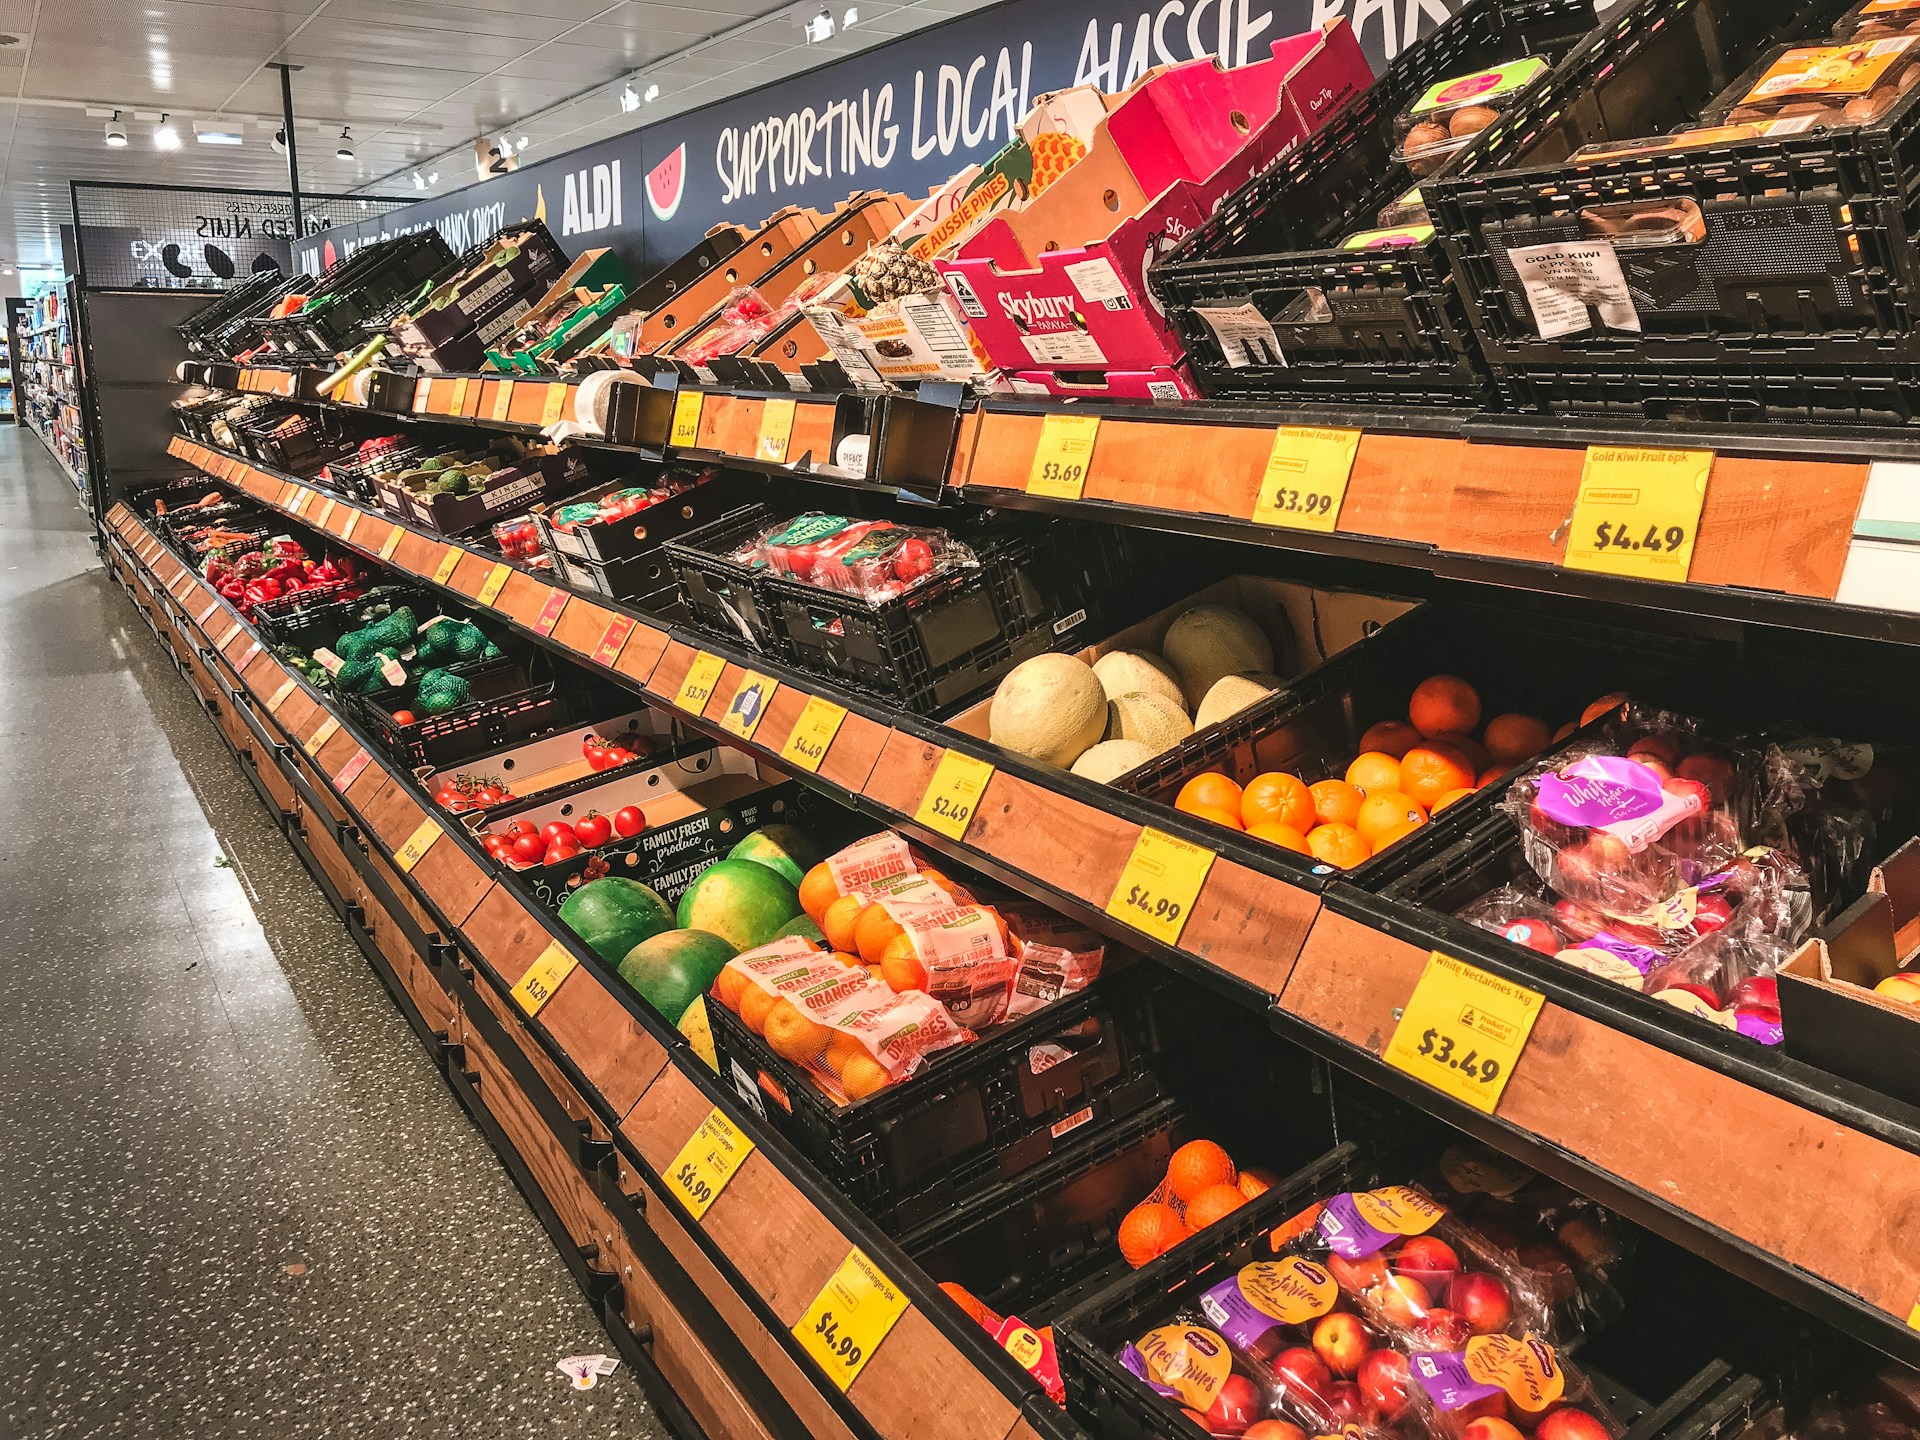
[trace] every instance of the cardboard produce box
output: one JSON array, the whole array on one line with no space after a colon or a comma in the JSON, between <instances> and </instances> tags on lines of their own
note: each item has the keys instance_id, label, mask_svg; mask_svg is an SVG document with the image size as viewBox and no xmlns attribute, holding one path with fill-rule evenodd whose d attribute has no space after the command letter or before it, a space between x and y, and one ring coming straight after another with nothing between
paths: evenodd
<instances>
[{"instance_id":1,"label":"cardboard produce box","mask_svg":"<svg viewBox=\"0 0 1920 1440\"><path fill-rule=\"evenodd\" d=\"M432 372L478 369L484 362L486 349L508 336L566 267L565 257L543 224L535 220L508 228L487 242L476 262L439 285L389 327L395 344L424 370Z\"/></svg>"},{"instance_id":2,"label":"cardboard produce box","mask_svg":"<svg viewBox=\"0 0 1920 1440\"><path fill-rule=\"evenodd\" d=\"M654 354L695 329L719 308L737 285L752 284L813 237L828 218L817 211L800 207L787 207L775 212L760 228L703 277L686 286L646 316L632 354Z\"/></svg>"},{"instance_id":3,"label":"cardboard produce box","mask_svg":"<svg viewBox=\"0 0 1920 1440\"><path fill-rule=\"evenodd\" d=\"M625 266L608 248L583 251L510 332L487 350L489 362L508 373L539 373L542 358L562 345L568 338L615 309L625 298Z\"/></svg>"},{"instance_id":4,"label":"cardboard produce box","mask_svg":"<svg viewBox=\"0 0 1920 1440\"><path fill-rule=\"evenodd\" d=\"M587 479L587 464L573 449L554 454L530 457L493 471L475 492L465 496L409 490L405 491L406 518L446 535L462 535L482 530L504 515L521 512L553 493L561 493Z\"/></svg>"}]
</instances>

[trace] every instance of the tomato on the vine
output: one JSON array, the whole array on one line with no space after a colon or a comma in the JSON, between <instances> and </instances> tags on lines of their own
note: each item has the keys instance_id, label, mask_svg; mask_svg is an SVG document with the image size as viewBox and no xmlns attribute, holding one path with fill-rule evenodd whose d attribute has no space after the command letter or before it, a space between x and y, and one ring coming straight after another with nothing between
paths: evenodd
<instances>
[{"instance_id":1,"label":"tomato on the vine","mask_svg":"<svg viewBox=\"0 0 1920 1440\"><path fill-rule=\"evenodd\" d=\"M519 834L512 842L512 853L516 859L529 864L538 863L544 856L548 848L547 844L537 832Z\"/></svg>"},{"instance_id":2,"label":"tomato on the vine","mask_svg":"<svg viewBox=\"0 0 1920 1440\"><path fill-rule=\"evenodd\" d=\"M574 823L574 832L581 845L591 848L606 844L612 837L612 823L607 817L596 812L591 812Z\"/></svg>"}]
</instances>

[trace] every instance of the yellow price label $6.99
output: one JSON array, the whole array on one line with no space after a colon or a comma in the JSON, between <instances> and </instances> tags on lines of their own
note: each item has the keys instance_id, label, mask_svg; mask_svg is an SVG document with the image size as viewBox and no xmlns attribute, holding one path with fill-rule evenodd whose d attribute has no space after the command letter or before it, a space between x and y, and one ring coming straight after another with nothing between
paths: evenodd
<instances>
[{"instance_id":1,"label":"yellow price label $6.99","mask_svg":"<svg viewBox=\"0 0 1920 1440\"><path fill-rule=\"evenodd\" d=\"M663 1172L663 1178L696 1220L701 1219L755 1147L717 1108L711 1111Z\"/></svg>"},{"instance_id":2,"label":"yellow price label $6.99","mask_svg":"<svg viewBox=\"0 0 1920 1440\"><path fill-rule=\"evenodd\" d=\"M1489 1114L1493 1113L1543 1006L1544 996L1436 951L1432 952L1382 1056L1388 1064L1438 1090Z\"/></svg>"}]
</instances>

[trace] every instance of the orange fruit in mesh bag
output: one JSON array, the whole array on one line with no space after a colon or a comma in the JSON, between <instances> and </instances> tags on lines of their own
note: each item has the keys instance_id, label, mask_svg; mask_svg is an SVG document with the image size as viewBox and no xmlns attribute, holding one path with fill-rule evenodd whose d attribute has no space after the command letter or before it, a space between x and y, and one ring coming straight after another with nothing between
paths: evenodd
<instances>
[{"instance_id":1,"label":"orange fruit in mesh bag","mask_svg":"<svg viewBox=\"0 0 1920 1440\"><path fill-rule=\"evenodd\" d=\"M925 990L929 982L929 975L926 967L915 952L911 937L903 933L895 937L889 944L878 965L880 977L886 985L897 993L909 990Z\"/></svg>"},{"instance_id":2,"label":"orange fruit in mesh bag","mask_svg":"<svg viewBox=\"0 0 1920 1440\"><path fill-rule=\"evenodd\" d=\"M841 952L857 952L856 935L857 923L866 908L866 903L857 896L842 896L833 901L817 921L831 948Z\"/></svg>"},{"instance_id":3,"label":"orange fruit in mesh bag","mask_svg":"<svg viewBox=\"0 0 1920 1440\"><path fill-rule=\"evenodd\" d=\"M1211 1185L1232 1185L1238 1176L1234 1163L1223 1148L1210 1140L1194 1140L1183 1145L1173 1153L1168 1166L1168 1188L1172 1195L1183 1202L1187 1202Z\"/></svg>"},{"instance_id":4,"label":"orange fruit in mesh bag","mask_svg":"<svg viewBox=\"0 0 1920 1440\"><path fill-rule=\"evenodd\" d=\"M1187 1203L1185 1219L1189 1229L1197 1232L1204 1229L1247 1203L1247 1197L1236 1184L1227 1183L1207 1187Z\"/></svg>"},{"instance_id":5,"label":"orange fruit in mesh bag","mask_svg":"<svg viewBox=\"0 0 1920 1440\"><path fill-rule=\"evenodd\" d=\"M716 979L712 992L719 1001L729 1009L737 1013L740 1009L742 997L751 983L745 975L731 968L723 968Z\"/></svg>"},{"instance_id":6,"label":"orange fruit in mesh bag","mask_svg":"<svg viewBox=\"0 0 1920 1440\"><path fill-rule=\"evenodd\" d=\"M740 1011L741 1020L756 1034L764 1034L766 1020L776 1004L780 1003L780 998L771 992L749 982L747 989L742 993Z\"/></svg>"},{"instance_id":7,"label":"orange fruit in mesh bag","mask_svg":"<svg viewBox=\"0 0 1920 1440\"><path fill-rule=\"evenodd\" d=\"M833 1033L829 1028L811 1019L789 1000L781 999L775 1003L764 1020L763 1035L770 1048L784 1058L799 1063L817 1062L823 1054Z\"/></svg>"},{"instance_id":8,"label":"orange fruit in mesh bag","mask_svg":"<svg viewBox=\"0 0 1920 1440\"><path fill-rule=\"evenodd\" d=\"M885 1088L892 1080L884 1066L866 1054L850 1057L839 1076L841 1086L851 1100L863 1099Z\"/></svg>"},{"instance_id":9,"label":"orange fruit in mesh bag","mask_svg":"<svg viewBox=\"0 0 1920 1440\"><path fill-rule=\"evenodd\" d=\"M818 925L828 907L840 896L829 865L823 861L818 863L805 874L799 887L798 895L803 911Z\"/></svg>"},{"instance_id":10,"label":"orange fruit in mesh bag","mask_svg":"<svg viewBox=\"0 0 1920 1440\"><path fill-rule=\"evenodd\" d=\"M1179 1213L1164 1203L1149 1201L1136 1206L1122 1221L1117 1234L1118 1244L1124 1259L1135 1269L1141 1268L1185 1238L1189 1232Z\"/></svg>"}]
</instances>

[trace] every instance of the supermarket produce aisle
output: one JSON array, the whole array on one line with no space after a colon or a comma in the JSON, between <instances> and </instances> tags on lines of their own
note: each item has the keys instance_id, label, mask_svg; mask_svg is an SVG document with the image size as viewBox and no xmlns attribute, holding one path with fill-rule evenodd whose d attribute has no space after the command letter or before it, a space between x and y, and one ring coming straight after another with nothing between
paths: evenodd
<instances>
[{"instance_id":1,"label":"supermarket produce aisle","mask_svg":"<svg viewBox=\"0 0 1920 1440\"><path fill-rule=\"evenodd\" d=\"M165 655L97 562L73 489L35 440L0 430L0 856L8 963L0 980L0 1423L3 1440L55 1437L649 1437L663 1434L627 1371L580 1393L553 1366L561 1356L612 1349L548 1239L273 824Z\"/></svg>"}]
</instances>

